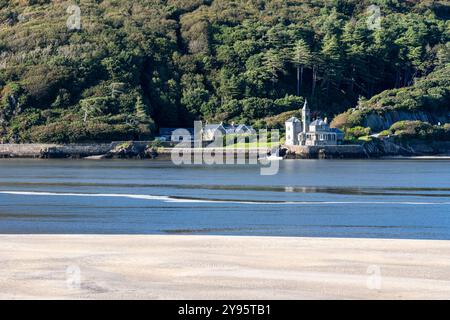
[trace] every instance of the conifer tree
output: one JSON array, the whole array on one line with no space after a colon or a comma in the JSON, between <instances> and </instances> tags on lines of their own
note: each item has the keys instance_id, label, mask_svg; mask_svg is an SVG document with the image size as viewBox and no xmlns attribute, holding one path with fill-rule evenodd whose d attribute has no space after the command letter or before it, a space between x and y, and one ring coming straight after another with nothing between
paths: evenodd
<instances>
[{"instance_id":1,"label":"conifer tree","mask_svg":"<svg viewBox=\"0 0 450 320\"><path fill-rule=\"evenodd\" d=\"M303 81L303 76L304 68L310 66L312 57L311 56L311 52L309 46L303 39L299 39L295 45L292 54L292 62L297 69L297 95L300 96L301 89Z\"/></svg>"}]
</instances>

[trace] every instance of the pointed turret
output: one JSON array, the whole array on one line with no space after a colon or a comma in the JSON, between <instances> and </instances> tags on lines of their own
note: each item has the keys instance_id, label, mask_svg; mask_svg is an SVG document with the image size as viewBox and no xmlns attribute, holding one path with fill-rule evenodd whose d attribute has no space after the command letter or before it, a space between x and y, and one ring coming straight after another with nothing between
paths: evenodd
<instances>
[{"instance_id":1,"label":"pointed turret","mask_svg":"<svg viewBox=\"0 0 450 320\"><path fill-rule=\"evenodd\" d=\"M310 117L310 111L308 105L307 99L305 99L305 101L304 105L302 109L302 121L303 133L307 133L309 131Z\"/></svg>"},{"instance_id":2,"label":"pointed turret","mask_svg":"<svg viewBox=\"0 0 450 320\"><path fill-rule=\"evenodd\" d=\"M307 99L305 99L304 105L302 109L303 110L309 110Z\"/></svg>"}]
</instances>

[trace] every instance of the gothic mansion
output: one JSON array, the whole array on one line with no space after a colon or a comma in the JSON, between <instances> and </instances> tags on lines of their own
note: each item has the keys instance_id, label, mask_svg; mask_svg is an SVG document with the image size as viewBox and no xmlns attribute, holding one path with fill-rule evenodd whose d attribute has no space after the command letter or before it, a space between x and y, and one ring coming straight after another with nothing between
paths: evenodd
<instances>
[{"instance_id":1,"label":"gothic mansion","mask_svg":"<svg viewBox=\"0 0 450 320\"><path fill-rule=\"evenodd\" d=\"M304 106L302 109L302 121L295 117L291 118L285 122L286 130L286 145L291 146L297 145L306 146L323 146L338 145L342 143L343 139L343 133L339 130L334 128L330 128L327 122L321 119L317 119L311 122L310 121L310 111L306 100Z\"/></svg>"}]
</instances>

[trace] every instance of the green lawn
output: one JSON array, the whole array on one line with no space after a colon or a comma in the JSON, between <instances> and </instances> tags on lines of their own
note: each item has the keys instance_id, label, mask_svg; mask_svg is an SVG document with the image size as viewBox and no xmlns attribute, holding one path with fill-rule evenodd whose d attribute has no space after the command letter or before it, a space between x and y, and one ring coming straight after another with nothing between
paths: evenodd
<instances>
[{"instance_id":1,"label":"green lawn","mask_svg":"<svg viewBox=\"0 0 450 320\"><path fill-rule=\"evenodd\" d=\"M278 147L282 144L279 142L269 142L263 143L255 142L247 143L249 142L245 143L234 143L236 144L226 146L226 148L270 148Z\"/></svg>"}]
</instances>

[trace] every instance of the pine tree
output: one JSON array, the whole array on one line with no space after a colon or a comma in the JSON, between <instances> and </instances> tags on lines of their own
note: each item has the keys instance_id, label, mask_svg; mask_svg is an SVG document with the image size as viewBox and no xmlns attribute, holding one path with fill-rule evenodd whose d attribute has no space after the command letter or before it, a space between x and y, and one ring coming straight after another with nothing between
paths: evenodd
<instances>
[{"instance_id":1,"label":"pine tree","mask_svg":"<svg viewBox=\"0 0 450 320\"><path fill-rule=\"evenodd\" d=\"M319 78L319 71L323 66L323 57L322 57L320 52L316 52L316 53L312 55L311 66L312 64L312 81L311 96L313 96L314 98L317 83Z\"/></svg>"},{"instance_id":2,"label":"pine tree","mask_svg":"<svg viewBox=\"0 0 450 320\"><path fill-rule=\"evenodd\" d=\"M292 59L291 57L293 63L297 69L297 95L300 96L301 89L303 81L303 72L305 67L309 67L311 64L312 57L310 49L306 42L301 38L295 45L292 54Z\"/></svg>"},{"instance_id":3,"label":"pine tree","mask_svg":"<svg viewBox=\"0 0 450 320\"><path fill-rule=\"evenodd\" d=\"M148 119L147 112L147 106L144 104L141 96L138 96L136 102L135 107L136 117L140 122L144 122Z\"/></svg>"},{"instance_id":4,"label":"pine tree","mask_svg":"<svg viewBox=\"0 0 450 320\"><path fill-rule=\"evenodd\" d=\"M92 98L90 99L85 99L80 101L81 109L84 114L83 118L83 122L86 123L88 119L88 116L91 115L91 116L97 114L101 112L101 108L97 103L98 98Z\"/></svg>"},{"instance_id":5,"label":"pine tree","mask_svg":"<svg viewBox=\"0 0 450 320\"><path fill-rule=\"evenodd\" d=\"M367 29L365 20L357 21L351 20L345 25L342 37L342 42L344 45L347 64L347 75L349 82L349 90L351 95L353 95L355 84L361 89L368 86L371 81L372 76L369 70L368 62L370 58L372 48L371 47L369 30ZM358 80L360 83L356 84Z\"/></svg>"},{"instance_id":6,"label":"pine tree","mask_svg":"<svg viewBox=\"0 0 450 320\"><path fill-rule=\"evenodd\" d=\"M271 81L272 81L275 86L275 84L278 78L279 73L284 73L285 71L284 66L284 62L281 56L277 52L277 51L273 49L269 49L265 54L263 60L265 68L267 69L270 74Z\"/></svg>"},{"instance_id":7,"label":"pine tree","mask_svg":"<svg viewBox=\"0 0 450 320\"><path fill-rule=\"evenodd\" d=\"M333 35L327 35L324 40L322 51L323 56L325 64L325 74L324 85L326 85L328 96L330 85L332 82L338 86L342 76L343 65L342 64L342 53L337 36Z\"/></svg>"}]
</instances>

